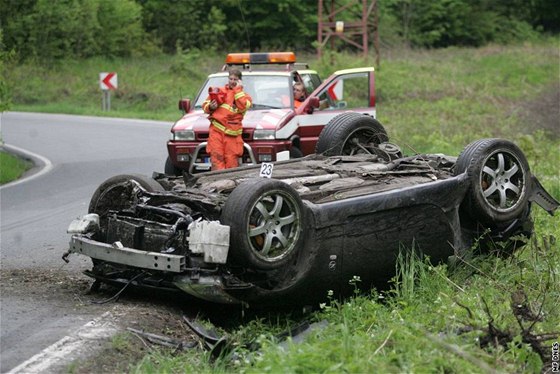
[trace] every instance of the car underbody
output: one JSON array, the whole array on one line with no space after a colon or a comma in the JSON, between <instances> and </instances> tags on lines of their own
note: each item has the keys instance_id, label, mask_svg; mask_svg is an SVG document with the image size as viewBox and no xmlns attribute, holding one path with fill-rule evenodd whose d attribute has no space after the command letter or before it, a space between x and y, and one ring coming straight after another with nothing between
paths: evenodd
<instances>
[{"instance_id":1,"label":"car underbody","mask_svg":"<svg viewBox=\"0 0 560 374\"><path fill-rule=\"evenodd\" d=\"M383 141L361 142L365 152L335 150L341 155L311 155L301 159L177 177L155 173L151 178L134 174L116 176L101 184L92 198L88 215L70 225L70 252L91 256L94 266L87 274L101 282L179 290L201 299L221 303L246 303L256 305L317 304L328 296L350 296L356 288L348 280L359 279L359 288L383 287L394 276L397 257L404 251L416 251L435 263L445 261L451 256L465 256L475 249L512 251L523 245L532 232L531 205L536 203L552 214L559 203L547 193L530 171L522 152L512 143L498 139L484 139L469 144L458 158L439 154L404 156L398 146Z\"/></svg>"}]
</instances>

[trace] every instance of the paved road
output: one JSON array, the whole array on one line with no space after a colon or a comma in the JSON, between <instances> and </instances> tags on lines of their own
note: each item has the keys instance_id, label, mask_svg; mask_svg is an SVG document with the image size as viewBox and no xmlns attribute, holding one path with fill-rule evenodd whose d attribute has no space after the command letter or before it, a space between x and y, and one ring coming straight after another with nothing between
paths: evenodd
<instances>
[{"instance_id":1,"label":"paved road","mask_svg":"<svg viewBox=\"0 0 560 374\"><path fill-rule=\"evenodd\" d=\"M53 302L51 298L42 298L31 292L23 297L21 292L6 292L10 274L17 274L21 271L52 270L73 274L89 267L88 259L72 256L70 264L66 265L60 258L67 248L69 237L65 232L72 219L86 213L90 197L98 185L107 178L122 173L139 173L149 175L154 171L162 171L167 152L165 146L171 123L163 122L75 116L9 112L0 114L0 128L2 140L13 149L27 150L42 167L33 171L37 174L25 181L0 187L0 244L2 279L1 283L0 336L0 372L6 372L92 318L86 310L83 314L68 313L69 306L62 302Z\"/></svg>"}]
</instances>

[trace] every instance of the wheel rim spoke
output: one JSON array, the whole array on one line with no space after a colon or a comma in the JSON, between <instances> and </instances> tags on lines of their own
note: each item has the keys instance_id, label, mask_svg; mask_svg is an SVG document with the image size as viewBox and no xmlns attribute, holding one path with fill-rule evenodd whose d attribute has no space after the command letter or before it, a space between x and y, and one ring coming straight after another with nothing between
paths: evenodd
<instances>
[{"instance_id":1,"label":"wheel rim spoke","mask_svg":"<svg viewBox=\"0 0 560 374\"><path fill-rule=\"evenodd\" d=\"M484 196L488 198L489 197L493 194L495 193L498 188L496 184L494 182L489 188L484 191Z\"/></svg>"},{"instance_id":2,"label":"wheel rim spoke","mask_svg":"<svg viewBox=\"0 0 560 374\"><path fill-rule=\"evenodd\" d=\"M279 218L278 222L279 222L278 226L281 227L292 223L295 221L296 217L294 213L293 213L288 216L282 217Z\"/></svg>"},{"instance_id":3,"label":"wheel rim spoke","mask_svg":"<svg viewBox=\"0 0 560 374\"><path fill-rule=\"evenodd\" d=\"M483 173L485 173L489 175L493 178L497 177L496 176L496 171L495 171L489 167L488 166L484 166L483 171Z\"/></svg>"},{"instance_id":4,"label":"wheel rim spoke","mask_svg":"<svg viewBox=\"0 0 560 374\"><path fill-rule=\"evenodd\" d=\"M513 164L513 165L509 170L505 171L504 176L509 179L516 174L519 169L518 165L517 164Z\"/></svg>"},{"instance_id":5,"label":"wheel rim spoke","mask_svg":"<svg viewBox=\"0 0 560 374\"><path fill-rule=\"evenodd\" d=\"M521 190L520 189L519 187L514 184L510 182L505 184L505 189L513 191L516 195L519 195Z\"/></svg>"},{"instance_id":6,"label":"wheel rim spoke","mask_svg":"<svg viewBox=\"0 0 560 374\"><path fill-rule=\"evenodd\" d=\"M250 237L254 237L265 233L266 231L266 226L263 222L262 224L256 227L250 229L249 232Z\"/></svg>"},{"instance_id":7,"label":"wheel rim spoke","mask_svg":"<svg viewBox=\"0 0 560 374\"><path fill-rule=\"evenodd\" d=\"M498 166L496 170L496 174L500 174L499 173L504 171L505 169L505 165L504 156L502 153L498 153L497 158L498 156Z\"/></svg>"},{"instance_id":8,"label":"wheel rim spoke","mask_svg":"<svg viewBox=\"0 0 560 374\"><path fill-rule=\"evenodd\" d=\"M262 248L261 254L264 256L268 255L272 247L272 243L273 235L269 233L265 237L265 241Z\"/></svg>"},{"instance_id":9,"label":"wheel rim spoke","mask_svg":"<svg viewBox=\"0 0 560 374\"><path fill-rule=\"evenodd\" d=\"M258 202L256 206L256 209L260 212L263 217L263 218L265 221L269 219L270 218L270 214L262 202Z\"/></svg>"},{"instance_id":10,"label":"wheel rim spoke","mask_svg":"<svg viewBox=\"0 0 560 374\"><path fill-rule=\"evenodd\" d=\"M289 241L280 230L276 235L275 235L278 240L282 245L283 247L287 247L290 244Z\"/></svg>"},{"instance_id":11,"label":"wheel rim spoke","mask_svg":"<svg viewBox=\"0 0 560 374\"><path fill-rule=\"evenodd\" d=\"M282 209L282 207L284 203L282 196L278 195L277 194L276 199L274 206L270 212L270 216L276 218L278 217Z\"/></svg>"},{"instance_id":12,"label":"wheel rim spoke","mask_svg":"<svg viewBox=\"0 0 560 374\"><path fill-rule=\"evenodd\" d=\"M507 205L507 198L506 191L507 190L503 189L499 191L500 199L500 208L505 208Z\"/></svg>"}]
</instances>

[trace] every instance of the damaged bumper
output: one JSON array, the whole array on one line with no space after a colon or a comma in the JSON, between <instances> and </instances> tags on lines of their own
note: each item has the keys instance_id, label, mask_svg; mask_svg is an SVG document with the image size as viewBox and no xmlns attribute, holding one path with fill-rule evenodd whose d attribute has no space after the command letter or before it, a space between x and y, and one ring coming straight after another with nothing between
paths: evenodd
<instances>
[{"instance_id":1,"label":"damaged bumper","mask_svg":"<svg viewBox=\"0 0 560 374\"><path fill-rule=\"evenodd\" d=\"M68 232L72 234L69 245L69 253L84 255L107 264L115 264L120 270L113 273L102 272L90 271L86 275L115 283L125 284L130 283L139 286L153 287L153 275L168 278L166 283L199 299L220 303L235 304L241 302L224 291L224 282L221 275L216 274L218 264L222 264L226 262L229 247L229 226L225 226L213 221L194 221L189 227L189 253L184 255L141 250L124 246L119 240L110 244L92 239L92 234L99 228L97 215L93 214L79 218L71 223ZM141 276L130 277L131 272ZM145 277L140 273L145 270Z\"/></svg>"},{"instance_id":2,"label":"damaged bumper","mask_svg":"<svg viewBox=\"0 0 560 374\"><path fill-rule=\"evenodd\" d=\"M184 256L154 252L148 252L125 247L120 242L116 242L112 244L101 243L78 235L73 235L70 241L70 248L69 252L85 255L95 259L144 269L157 270L178 273L184 272L186 268L186 257Z\"/></svg>"}]
</instances>

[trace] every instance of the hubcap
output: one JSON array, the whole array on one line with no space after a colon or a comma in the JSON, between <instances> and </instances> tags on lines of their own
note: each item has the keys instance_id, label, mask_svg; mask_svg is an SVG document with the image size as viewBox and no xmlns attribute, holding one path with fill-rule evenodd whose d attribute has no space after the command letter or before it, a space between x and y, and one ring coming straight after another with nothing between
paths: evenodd
<instances>
[{"instance_id":1,"label":"hubcap","mask_svg":"<svg viewBox=\"0 0 560 374\"><path fill-rule=\"evenodd\" d=\"M251 213L248 234L252 249L257 256L266 261L275 261L286 257L294 248L299 236L299 226L301 219L301 212L295 201L288 195L276 191L263 196L256 203Z\"/></svg>"},{"instance_id":2,"label":"hubcap","mask_svg":"<svg viewBox=\"0 0 560 374\"><path fill-rule=\"evenodd\" d=\"M524 171L518 159L513 155L506 152L495 152L487 158L481 171L480 182L485 200L493 209L503 212L513 209L519 203L525 192L524 179Z\"/></svg>"}]
</instances>

